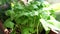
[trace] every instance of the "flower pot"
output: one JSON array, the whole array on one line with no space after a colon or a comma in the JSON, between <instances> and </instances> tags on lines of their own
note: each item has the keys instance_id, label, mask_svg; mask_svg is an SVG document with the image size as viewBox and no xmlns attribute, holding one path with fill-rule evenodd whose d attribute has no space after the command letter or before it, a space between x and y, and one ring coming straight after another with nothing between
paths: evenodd
<instances>
[{"instance_id":1,"label":"flower pot","mask_svg":"<svg viewBox=\"0 0 60 34\"><path fill-rule=\"evenodd\" d=\"M49 33L50 34L60 34L60 32L56 32L56 31L51 29Z\"/></svg>"},{"instance_id":2,"label":"flower pot","mask_svg":"<svg viewBox=\"0 0 60 34\"><path fill-rule=\"evenodd\" d=\"M4 29L1 19L0 22L0 33L4 33Z\"/></svg>"},{"instance_id":3,"label":"flower pot","mask_svg":"<svg viewBox=\"0 0 60 34\"><path fill-rule=\"evenodd\" d=\"M9 34L9 31L5 29L1 20L0 21L0 34Z\"/></svg>"}]
</instances>

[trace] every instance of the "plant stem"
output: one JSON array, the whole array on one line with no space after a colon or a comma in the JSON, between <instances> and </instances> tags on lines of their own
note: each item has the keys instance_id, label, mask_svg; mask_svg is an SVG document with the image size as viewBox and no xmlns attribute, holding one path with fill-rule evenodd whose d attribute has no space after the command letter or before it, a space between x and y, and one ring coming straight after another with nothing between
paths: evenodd
<instances>
[{"instance_id":1,"label":"plant stem","mask_svg":"<svg viewBox=\"0 0 60 34\"><path fill-rule=\"evenodd\" d=\"M38 25L37 27L37 34L38 34Z\"/></svg>"},{"instance_id":2,"label":"plant stem","mask_svg":"<svg viewBox=\"0 0 60 34\"><path fill-rule=\"evenodd\" d=\"M40 21L39 23L38 21L37 28L37 34L39 34L38 31L39 33L38 29Z\"/></svg>"}]
</instances>

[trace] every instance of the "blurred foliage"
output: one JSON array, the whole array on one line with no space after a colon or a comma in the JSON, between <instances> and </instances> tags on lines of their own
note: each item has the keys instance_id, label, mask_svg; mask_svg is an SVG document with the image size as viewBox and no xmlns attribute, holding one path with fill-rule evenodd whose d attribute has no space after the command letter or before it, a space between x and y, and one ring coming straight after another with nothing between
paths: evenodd
<instances>
[{"instance_id":1,"label":"blurred foliage","mask_svg":"<svg viewBox=\"0 0 60 34\"><path fill-rule=\"evenodd\" d=\"M55 17L54 13L56 9L54 10L52 7L51 8L49 3L45 1L40 1L42 0L38 1L34 0L34 1L29 2L25 5L23 1L20 0L18 3L18 0L14 0L16 1L13 0L12 1L11 4L11 9L6 11L5 13L6 17L9 17L5 20L4 25L7 29L8 28L12 29L12 30L11 34L40 34L41 33L44 28L46 32L45 34L48 34L50 30L51 29L55 29L53 27L54 27L59 29L60 27L59 28L60 24L56 19L55 21ZM9 0L8 1L10 1L11 1L12 0ZM6 0L6 2L7 2L7 0ZM50 26L54 26L52 27ZM38 33L39 31L40 33ZM1 0L1 1L2 1L3 0ZM59 25L58 26L58 24L59 24Z\"/></svg>"},{"instance_id":2,"label":"blurred foliage","mask_svg":"<svg viewBox=\"0 0 60 34\"><path fill-rule=\"evenodd\" d=\"M0 5L3 4L5 4L7 1L8 3L12 1L11 0L0 0Z\"/></svg>"},{"instance_id":3,"label":"blurred foliage","mask_svg":"<svg viewBox=\"0 0 60 34\"><path fill-rule=\"evenodd\" d=\"M55 3L57 4L52 4L50 7L54 9L56 11L60 10L60 3Z\"/></svg>"},{"instance_id":4,"label":"blurred foliage","mask_svg":"<svg viewBox=\"0 0 60 34\"><path fill-rule=\"evenodd\" d=\"M56 19L59 21L60 21L60 3L57 3L53 4L49 7L52 8L55 10Z\"/></svg>"}]
</instances>

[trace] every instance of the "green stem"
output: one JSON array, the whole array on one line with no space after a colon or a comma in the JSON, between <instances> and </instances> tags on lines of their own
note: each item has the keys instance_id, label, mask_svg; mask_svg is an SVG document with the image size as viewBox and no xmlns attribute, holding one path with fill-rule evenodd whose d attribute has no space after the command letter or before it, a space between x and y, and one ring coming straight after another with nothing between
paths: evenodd
<instances>
[{"instance_id":1,"label":"green stem","mask_svg":"<svg viewBox=\"0 0 60 34\"><path fill-rule=\"evenodd\" d=\"M37 27L37 34L38 34L38 25Z\"/></svg>"},{"instance_id":2,"label":"green stem","mask_svg":"<svg viewBox=\"0 0 60 34\"><path fill-rule=\"evenodd\" d=\"M38 21L37 30L37 34L40 34L38 33L39 31L38 29L39 25L40 21L39 23Z\"/></svg>"}]
</instances>

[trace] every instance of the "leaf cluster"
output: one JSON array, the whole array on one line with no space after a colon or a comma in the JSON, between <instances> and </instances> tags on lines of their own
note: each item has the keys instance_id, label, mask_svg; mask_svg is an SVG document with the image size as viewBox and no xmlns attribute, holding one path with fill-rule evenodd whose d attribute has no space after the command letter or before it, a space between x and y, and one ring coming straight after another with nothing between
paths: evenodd
<instances>
[{"instance_id":1,"label":"leaf cluster","mask_svg":"<svg viewBox=\"0 0 60 34\"><path fill-rule=\"evenodd\" d=\"M25 5L23 3L20 3L20 2L14 2L11 6L12 9L11 10L8 10L6 11L6 16L10 17L4 22L4 25L6 28L10 28L14 30L11 32L11 34L17 34L17 31L19 31L18 34L22 33L21 34L40 34L38 32L42 32L43 29L45 29L46 32L46 34L48 34L49 33L50 27L46 25L48 25L48 23L51 24L48 20L51 20L54 15L54 10L52 8L48 8L50 5L50 4L44 1L45 2L33 1L27 4L27 5ZM16 30L18 30L16 31ZM52 17L51 17L52 16ZM36 32L37 32L37 33Z\"/></svg>"}]
</instances>

